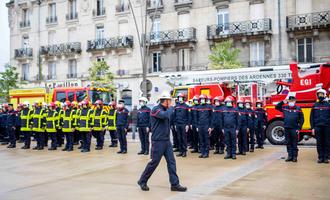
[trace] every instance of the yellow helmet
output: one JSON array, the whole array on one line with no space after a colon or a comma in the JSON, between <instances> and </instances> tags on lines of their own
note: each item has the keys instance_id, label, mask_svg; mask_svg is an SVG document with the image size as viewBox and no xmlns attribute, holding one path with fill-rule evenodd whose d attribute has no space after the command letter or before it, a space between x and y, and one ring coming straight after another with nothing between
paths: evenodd
<instances>
[{"instance_id":1,"label":"yellow helmet","mask_svg":"<svg viewBox=\"0 0 330 200\"><path fill-rule=\"evenodd\" d=\"M43 102L41 101L37 101L37 106L40 106L40 108L43 104Z\"/></svg>"},{"instance_id":2,"label":"yellow helmet","mask_svg":"<svg viewBox=\"0 0 330 200\"><path fill-rule=\"evenodd\" d=\"M71 104L73 108L76 108L78 105L79 104L75 101L74 100Z\"/></svg>"},{"instance_id":3,"label":"yellow helmet","mask_svg":"<svg viewBox=\"0 0 330 200\"><path fill-rule=\"evenodd\" d=\"M61 107L61 102L60 101L56 101L55 103L56 107L60 107L59 108Z\"/></svg>"}]
</instances>

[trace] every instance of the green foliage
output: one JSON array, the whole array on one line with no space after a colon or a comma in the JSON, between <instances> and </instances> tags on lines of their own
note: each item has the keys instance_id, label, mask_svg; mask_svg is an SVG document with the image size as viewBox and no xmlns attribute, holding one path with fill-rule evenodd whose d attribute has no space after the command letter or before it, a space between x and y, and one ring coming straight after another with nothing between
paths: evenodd
<instances>
[{"instance_id":1,"label":"green foliage","mask_svg":"<svg viewBox=\"0 0 330 200\"><path fill-rule=\"evenodd\" d=\"M9 90L14 89L19 87L17 85L18 81L18 75L20 75L16 72L17 68L8 64L5 67L5 71L0 73L0 99L1 99L5 101L9 101Z\"/></svg>"},{"instance_id":2,"label":"green foliage","mask_svg":"<svg viewBox=\"0 0 330 200\"><path fill-rule=\"evenodd\" d=\"M208 57L210 61L210 64L209 64L212 69L227 69L238 68L242 66L238 59L238 54L239 56L240 50L238 49L233 47L233 40L228 40L218 43L216 43L214 47L212 47L211 51L212 51L210 55Z\"/></svg>"},{"instance_id":3,"label":"green foliage","mask_svg":"<svg viewBox=\"0 0 330 200\"><path fill-rule=\"evenodd\" d=\"M115 91L114 83L113 82L114 76L110 69L109 65L104 61L97 61L99 62L94 62L92 66L89 69L89 76L90 74L89 80L93 82L93 86L97 87L101 87L110 89L113 91Z\"/></svg>"}]
</instances>

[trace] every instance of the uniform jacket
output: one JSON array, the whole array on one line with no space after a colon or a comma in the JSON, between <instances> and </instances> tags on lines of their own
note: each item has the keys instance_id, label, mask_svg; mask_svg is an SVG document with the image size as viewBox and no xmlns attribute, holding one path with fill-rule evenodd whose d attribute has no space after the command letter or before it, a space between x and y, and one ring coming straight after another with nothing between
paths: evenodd
<instances>
[{"instance_id":1,"label":"uniform jacket","mask_svg":"<svg viewBox=\"0 0 330 200\"><path fill-rule=\"evenodd\" d=\"M159 104L153 108L151 112L151 119L150 117L151 125L151 130L152 134L151 139L154 141L169 141L170 139L170 119L174 109L175 108L171 107L167 109L163 106L160 104Z\"/></svg>"},{"instance_id":2,"label":"uniform jacket","mask_svg":"<svg viewBox=\"0 0 330 200\"><path fill-rule=\"evenodd\" d=\"M247 109L243 108L241 108L237 107L236 110L237 108L238 116L238 125L240 128L243 127L247 127L248 123L248 114Z\"/></svg>"},{"instance_id":3,"label":"uniform jacket","mask_svg":"<svg viewBox=\"0 0 330 200\"><path fill-rule=\"evenodd\" d=\"M310 117L311 128L313 129L316 126L330 126L330 103L324 100L325 101L319 102L317 102L313 105Z\"/></svg>"},{"instance_id":4,"label":"uniform jacket","mask_svg":"<svg viewBox=\"0 0 330 200\"><path fill-rule=\"evenodd\" d=\"M276 105L276 109L284 113L284 126L285 128L289 128L301 130L304 122L304 117L300 107L296 106L291 107L287 106L284 106L284 101L280 102Z\"/></svg>"},{"instance_id":5,"label":"uniform jacket","mask_svg":"<svg viewBox=\"0 0 330 200\"><path fill-rule=\"evenodd\" d=\"M223 122L222 123L223 117L223 112L224 106L220 105L218 106L214 106L213 110L212 119L213 127L218 127L222 128Z\"/></svg>"},{"instance_id":6,"label":"uniform jacket","mask_svg":"<svg viewBox=\"0 0 330 200\"><path fill-rule=\"evenodd\" d=\"M206 104L202 104L197 107L197 117L196 115L198 122L198 126L201 127L205 127L212 128L212 116L213 110L211 106Z\"/></svg>"},{"instance_id":7,"label":"uniform jacket","mask_svg":"<svg viewBox=\"0 0 330 200\"><path fill-rule=\"evenodd\" d=\"M225 130L225 128L229 128L233 129L238 130L238 113L236 109L237 108L231 107L224 107L223 112L222 119L223 123L222 126Z\"/></svg>"},{"instance_id":8,"label":"uniform jacket","mask_svg":"<svg viewBox=\"0 0 330 200\"><path fill-rule=\"evenodd\" d=\"M149 127L150 129L150 115L151 109L149 108L150 107L144 106L140 108L137 113L137 127Z\"/></svg>"},{"instance_id":9,"label":"uniform jacket","mask_svg":"<svg viewBox=\"0 0 330 200\"><path fill-rule=\"evenodd\" d=\"M174 116L173 114L174 120L174 124L177 125L189 125L191 124L190 108L186 103L177 103L174 107Z\"/></svg>"},{"instance_id":10,"label":"uniform jacket","mask_svg":"<svg viewBox=\"0 0 330 200\"><path fill-rule=\"evenodd\" d=\"M127 130L129 126L129 122L128 118L129 116L129 111L125 108L121 109L117 109L116 116L116 126L122 126L126 128Z\"/></svg>"},{"instance_id":11,"label":"uniform jacket","mask_svg":"<svg viewBox=\"0 0 330 200\"><path fill-rule=\"evenodd\" d=\"M262 126L267 124L267 116L266 111L262 108L258 108L255 110L256 118L256 125L262 125Z\"/></svg>"}]
</instances>

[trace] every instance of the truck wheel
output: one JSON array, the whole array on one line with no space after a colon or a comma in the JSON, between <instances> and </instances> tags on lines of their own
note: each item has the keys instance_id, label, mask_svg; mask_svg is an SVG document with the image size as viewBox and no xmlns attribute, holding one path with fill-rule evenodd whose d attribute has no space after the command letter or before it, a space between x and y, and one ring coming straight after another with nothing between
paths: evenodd
<instances>
[{"instance_id":1,"label":"truck wheel","mask_svg":"<svg viewBox=\"0 0 330 200\"><path fill-rule=\"evenodd\" d=\"M284 126L284 122L279 120L277 121L273 121L268 127L266 131L266 136L270 143L274 145L281 145L285 144L285 137Z\"/></svg>"}]
</instances>

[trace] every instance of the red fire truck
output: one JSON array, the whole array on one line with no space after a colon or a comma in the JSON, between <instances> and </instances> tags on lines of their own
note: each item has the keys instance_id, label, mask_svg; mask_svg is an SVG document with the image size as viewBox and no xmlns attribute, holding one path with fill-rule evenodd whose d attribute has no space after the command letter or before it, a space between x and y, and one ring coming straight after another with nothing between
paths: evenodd
<instances>
[{"instance_id":1,"label":"red fire truck","mask_svg":"<svg viewBox=\"0 0 330 200\"><path fill-rule=\"evenodd\" d=\"M294 94L297 99L297 105L301 107L304 115L305 121L303 125L303 129L300 133L299 137L300 141L303 139L307 139L314 136L312 134L310 124L310 115L311 109L314 103L317 99L316 92L318 89L322 88L329 91L330 85L330 63L323 64L319 65L311 66L310 69L312 69L312 73L304 75L301 75L300 69L296 63L290 64L290 69L292 73L292 78L290 82L277 81L277 94L275 94L265 97L266 103L265 108L267 112L268 116L268 125L266 131L266 136L269 141L273 144L284 144L285 138L284 134L283 121L283 114L275 109L275 105L279 102L285 99L290 94Z\"/></svg>"}]
</instances>

